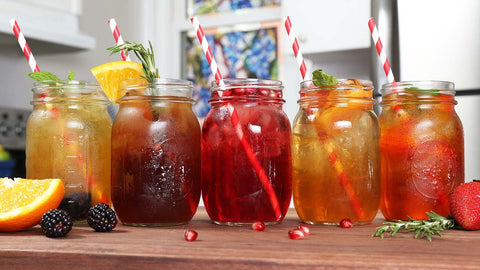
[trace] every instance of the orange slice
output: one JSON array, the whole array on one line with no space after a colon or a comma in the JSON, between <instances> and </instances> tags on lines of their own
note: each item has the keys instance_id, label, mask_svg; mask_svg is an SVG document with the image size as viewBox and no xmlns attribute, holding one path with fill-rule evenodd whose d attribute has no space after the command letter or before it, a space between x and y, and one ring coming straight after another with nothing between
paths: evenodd
<instances>
[{"instance_id":1,"label":"orange slice","mask_svg":"<svg viewBox=\"0 0 480 270\"><path fill-rule=\"evenodd\" d=\"M117 100L125 95L125 90L122 89L122 81L126 79L141 78L144 74L143 68L141 64L135 62L127 61L117 61L103 64L95 67L91 69L92 74L93 74L100 85L102 89L111 102L116 103ZM146 83L148 82L144 79L142 83Z\"/></svg>"},{"instance_id":2,"label":"orange slice","mask_svg":"<svg viewBox=\"0 0 480 270\"><path fill-rule=\"evenodd\" d=\"M17 178L13 180L8 178L0 178L0 231L18 231L25 230L32 227L40 222L42 215L51 209L57 208L61 202L64 196L65 190L63 182L59 179L34 180Z\"/></svg>"}]
</instances>

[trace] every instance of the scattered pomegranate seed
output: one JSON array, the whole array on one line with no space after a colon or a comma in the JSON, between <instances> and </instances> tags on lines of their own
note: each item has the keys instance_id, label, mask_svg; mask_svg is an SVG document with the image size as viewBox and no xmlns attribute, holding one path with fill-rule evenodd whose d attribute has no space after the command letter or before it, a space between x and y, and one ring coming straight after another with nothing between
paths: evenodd
<instances>
[{"instance_id":1,"label":"scattered pomegranate seed","mask_svg":"<svg viewBox=\"0 0 480 270\"><path fill-rule=\"evenodd\" d=\"M185 232L185 240L188 241L195 241L197 239L198 235L198 233L197 232L193 230L187 229Z\"/></svg>"},{"instance_id":2,"label":"scattered pomegranate seed","mask_svg":"<svg viewBox=\"0 0 480 270\"><path fill-rule=\"evenodd\" d=\"M256 231L264 231L265 229L265 224L263 222L259 221L256 222L252 224L252 229Z\"/></svg>"},{"instance_id":3,"label":"scattered pomegranate seed","mask_svg":"<svg viewBox=\"0 0 480 270\"><path fill-rule=\"evenodd\" d=\"M309 235L311 232L309 227L303 224L299 224L301 225L298 225L297 229L301 230L304 234L305 235Z\"/></svg>"},{"instance_id":4,"label":"scattered pomegranate seed","mask_svg":"<svg viewBox=\"0 0 480 270\"><path fill-rule=\"evenodd\" d=\"M305 236L305 235L303 231L299 229L288 230L288 234L290 238L290 239L297 240L303 239Z\"/></svg>"},{"instance_id":5,"label":"scattered pomegranate seed","mask_svg":"<svg viewBox=\"0 0 480 270\"><path fill-rule=\"evenodd\" d=\"M346 218L344 220L343 218L340 222L340 227L343 228L349 228L353 227L353 223L350 219Z\"/></svg>"}]
</instances>

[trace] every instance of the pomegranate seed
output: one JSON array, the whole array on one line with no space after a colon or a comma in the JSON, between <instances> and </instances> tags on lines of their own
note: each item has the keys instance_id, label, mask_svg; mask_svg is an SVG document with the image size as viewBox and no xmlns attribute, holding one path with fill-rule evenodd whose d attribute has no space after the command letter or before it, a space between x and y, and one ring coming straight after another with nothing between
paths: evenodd
<instances>
[{"instance_id":1,"label":"pomegranate seed","mask_svg":"<svg viewBox=\"0 0 480 270\"><path fill-rule=\"evenodd\" d=\"M223 91L222 96L232 96L232 90L228 89L228 90Z\"/></svg>"},{"instance_id":2,"label":"pomegranate seed","mask_svg":"<svg viewBox=\"0 0 480 270\"><path fill-rule=\"evenodd\" d=\"M290 238L290 239L297 240L303 239L305 236L305 235L303 231L299 229L288 230L288 234Z\"/></svg>"},{"instance_id":3,"label":"pomegranate seed","mask_svg":"<svg viewBox=\"0 0 480 270\"><path fill-rule=\"evenodd\" d=\"M265 96L269 96L269 92L271 92L267 89L260 89L259 92L260 95Z\"/></svg>"},{"instance_id":4,"label":"pomegranate seed","mask_svg":"<svg viewBox=\"0 0 480 270\"><path fill-rule=\"evenodd\" d=\"M350 219L346 218L344 220L343 218L340 222L340 227L343 228L349 228L353 227L353 223Z\"/></svg>"},{"instance_id":5,"label":"pomegranate seed","mask_svg":"<svg viewBox=\"0 0 480 270\"><path fill-rule=\"evenodd\" d=\"M245 93L245 89L243 88L237 88L233 89L233 94L236 95L244 95Z\"/></svg>"},{"instance_id":6,"label":"pomegranate seed","mask_svg":"<svg viewBox=\"0 0 480 270\"><path fill-rule=\"evenodd\" d=\"M188 241L195 241L197 239L198 235L198 233L197 232L193 230L187 229L185 232L185 240Z\"/></svg>"},{"instance_id":7,"label":"pomegranate seed","mask_svg":"<svg viewBox=\"0 0 480 270\"><path fill-rule=\"evenodd\" d=\"M301 224L299 225L298 225L297 229L301 230L304 234L305 235L309 235L310 233L310 228L308 226Z\"/></svg>"},{"instance_id":8,"label":"pomegranate seed","mask_svg":"<svg viewBox=\"0 0 480 270\"><path fill-rule=\"evenodd\" d=\"M265 229L265 224L263 222L259 221L256 222L252 224L252 229L256 231L264 231Z\"/></svg>"},{"instance_id":9,"label":"pomegranate seed","mask_svg":"<svg viewBox=\"0 0 480 270\"><path fill-rule=\"evenodd\" d=\"M255 88L246 88L246 94L249 95L255 95L257 91Z\"/></svg>"}]
</instances>

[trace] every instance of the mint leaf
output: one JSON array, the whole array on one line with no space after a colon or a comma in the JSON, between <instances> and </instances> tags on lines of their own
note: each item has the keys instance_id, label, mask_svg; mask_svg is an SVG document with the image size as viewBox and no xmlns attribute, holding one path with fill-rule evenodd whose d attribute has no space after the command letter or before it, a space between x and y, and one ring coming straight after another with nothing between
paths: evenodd
<instances>
[{"instance_id":1,"label":"mint leaf","mask_svg":"<svg viewBox=\"0 0 480 270\"><path fill-rule=\"evenodd\" d=\"M67 82L74 80L75 74L73 71L69 71L68 77L67 78Z\"/></svg>"},{"instance_id":2,"label":"mint leaf","mask_svg":"<svg viewBox=\"0 0 480 270\"><path fill-rule=\"evenodd\" d=\"M405 90L414 90L421 94L423 94L439 96L440 94L439 90L433 89L421 89L417 87L407 87L409 88L405 88Z\"/></svg>"},{"instance_id":3,"label":"mint leaf","mask_svg":"<svg viewBox=\"0 0 480 270\"><path fill-rule=\"evenodd\" d=\"M28 76L35 80L39 82L50 82L61 83L62 81L55 75L49 72L41 71L39 72L33 72L28 74Z\"/></svg>"},{"instance_id":4,"label":"mint leaf","mask_svg":"<svg viewBox=\"0 0 480 270\"><path fill-rule=\"evenodd\" d=\"M338 82L337 78L333 76L326 74L322 69L318 69L314 71L313 70L312 76L313 74L313 82L315 86L332 85L336 85Z\"/></svg>"}]
</instances>

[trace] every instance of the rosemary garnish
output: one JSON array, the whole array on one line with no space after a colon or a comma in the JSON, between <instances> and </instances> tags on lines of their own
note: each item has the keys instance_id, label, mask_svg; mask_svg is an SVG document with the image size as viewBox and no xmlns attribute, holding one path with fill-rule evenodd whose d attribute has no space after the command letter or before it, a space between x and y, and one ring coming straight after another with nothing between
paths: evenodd
<instances>
[{"instance_id":1,"label":"rosemary garnish","mask_svg":"<svg viewBox=\"0 0 480 270\"><path fill-rule=\"evenodd\" d=\"M375 232L372 235L372 237L380 236L383 240L384 234L390 232L392 238L398 231L404 230L407 232L415 232L415 238L426 238L430 241L432 241L431 235L436 235L441 236L442 231L451 229L455 227L455 222L453 218L449 217L444 217L432 211L425 213L429 216L427 220L416 220L409 217L409 221L398 221L384 222L382 226L377 227Z\"/></svg>"},{"instance_id":2,"label":"rosemary garnish","mask_svg":"<svg viewBox=\"0 0 480 270\"><path fill-rule=\"evenodd\" d=\"M111 51L111 55L120 52L124 50L126 54L127 52L133 51L142 64L145 75L144 77L149 83L153 83L156 78L159 78L159 74L158 70L155 66L154 52L150 41L148 41L150 47L147 49L141 44L127 41L123 44L112 47L107 48L107 50Z\"/></svg>"}]
</instances>

